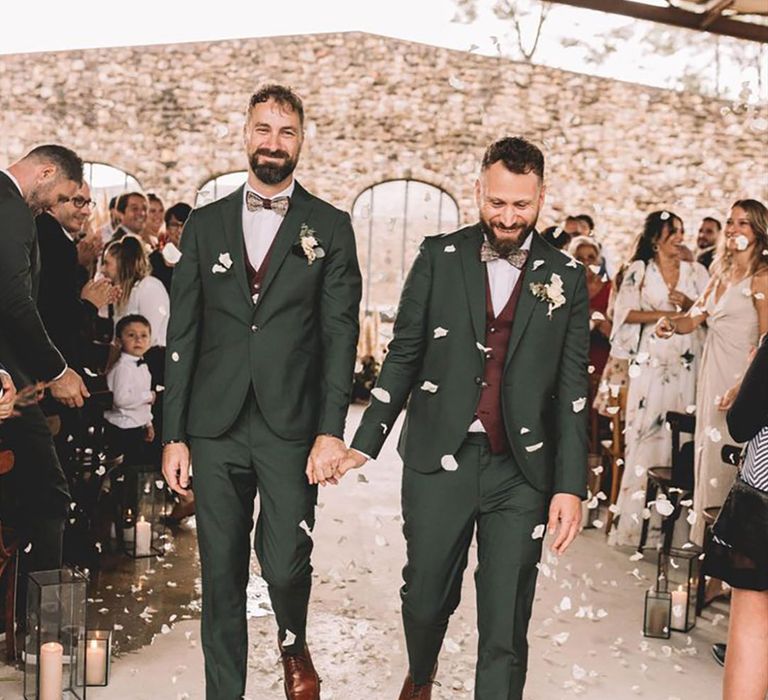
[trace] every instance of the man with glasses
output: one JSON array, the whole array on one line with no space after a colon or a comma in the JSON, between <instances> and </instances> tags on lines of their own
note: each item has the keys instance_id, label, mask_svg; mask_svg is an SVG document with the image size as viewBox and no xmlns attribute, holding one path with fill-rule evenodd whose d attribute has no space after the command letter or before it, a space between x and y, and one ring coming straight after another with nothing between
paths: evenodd
<instances>
[{"instance_id":1,"label":"man with glasses","mask_svg":"<svg viewBox=\"0 0 768 700\"><path fill-rule=\"evenodd\" d=\"M85 339L100 307L110 303L112 286L109 280L89 281L82 287L78 263L77 241L95 207L88 184L84 182L71 199L67 202L56 204L36 218L40 251L41 273L38 301L38 309L49 336L71 367L81 371L84 363L83 354Z\"/></svg>"}]
</instances>

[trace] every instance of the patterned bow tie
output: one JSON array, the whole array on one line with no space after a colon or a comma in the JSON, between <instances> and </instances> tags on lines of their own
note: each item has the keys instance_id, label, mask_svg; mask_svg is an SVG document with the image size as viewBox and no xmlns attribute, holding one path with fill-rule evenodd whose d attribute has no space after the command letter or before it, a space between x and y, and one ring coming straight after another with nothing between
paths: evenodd
<instances>
[{"instance_id":1,"label":"patterned bow tie","mask_svg":"<svg viewBox=\"0 0 768 700\"><path fill-rule=\"evenodd\" d=\"M519 248L515 249L505 256L501 256L488 241L484 241L481 248L480 253L481 262L485 263L502 258L507 260L510 264L519 269L523 268L527 260L529 254L528 250Z\"/></svg>"},{"instance_id":2,"label":"patterned bow tie","mask_svg":"<svg viewBox=\"0 0 768 700\"><path fill-rule=\"evenodd\" d=\"M253 212L265 209L273 211L277 214L284 217L288 210L290 202L290 197L286 196L277 197L273 199L263 198L254 192L247 190L246 197L246 204L248 211Z\"/></svg>"}]
</instances>

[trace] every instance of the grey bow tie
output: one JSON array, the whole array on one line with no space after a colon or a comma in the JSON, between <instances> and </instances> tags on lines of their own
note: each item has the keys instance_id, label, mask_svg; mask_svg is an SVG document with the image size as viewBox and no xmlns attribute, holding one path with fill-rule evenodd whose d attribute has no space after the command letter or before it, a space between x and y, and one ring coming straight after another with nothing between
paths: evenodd
<instances>
[{"instance_id":1,"label":"grey bow tie","mask_svg":"<svg viewBox=\"0 0 768 700\"><path fill-rule=\"evenodd\" d=\"M267 209L273 211L277 214L284 217L288 210L290 202L290 198L286 196L277 197L273 199L263 198L256 193L251 191L247 191L246 196L246 204L248 211L252 212Z\"/></svg>"},{"instance_id":2,"label":"grey bow tie","mask_svg":"<svg viewBox=\"0 0 768 700\"><path fill-rule=\"evenodd\" d=\"M508 261L510 264L519 269L523 268L527 260L529 254L529 250L517 248L505 256L501 256L496 250L488 241L484 241L481 246L480 255L481 262L485 263L502 258Z\"/></svg>"}]
</instances>

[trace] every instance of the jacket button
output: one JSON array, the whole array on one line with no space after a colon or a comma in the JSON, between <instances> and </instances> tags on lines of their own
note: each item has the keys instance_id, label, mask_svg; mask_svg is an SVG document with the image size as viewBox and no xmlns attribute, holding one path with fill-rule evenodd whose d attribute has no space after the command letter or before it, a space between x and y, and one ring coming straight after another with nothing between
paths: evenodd
<instances>
[{"instance_id":1,"label":"jacket button","mask_svg":"<svg viewBox=\"0 0 768 700\"><path fill-rule=\"evenodd\" d=\"M259 330L259 326L255 324L252 324L250 330L255 333L256 332Z\"/></svg>"},{"instance_id":2,"label":"jacket button","mask_svg":"<svg viewBox=\"0 0 768 700\"><path fill-rule=\"evenodd\" d=\"M483 383L483 378L478 376L479 377L475 377L475 383L478 385L482 385Z\"/></svg>"}]
</instances>

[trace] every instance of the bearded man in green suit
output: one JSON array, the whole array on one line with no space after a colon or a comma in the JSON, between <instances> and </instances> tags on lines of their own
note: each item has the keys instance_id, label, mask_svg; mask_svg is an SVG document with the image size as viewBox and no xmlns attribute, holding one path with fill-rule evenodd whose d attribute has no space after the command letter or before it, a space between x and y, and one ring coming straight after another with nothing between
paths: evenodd
<instances>
[{"instance_id":1,"label":"bearded man in green suit","mask_svg":"<svg viewBox=\"0 0 768 700\"><path fill-rule=\"evenodd\" d=\"M449 618L458 605L470 544L476 532L478 563L476 573L479 643L474 696L479 700L520 700L525 682L528 648L526 637L532 606L545 521L553 535L552 550L562 555L579 531L586 481L589 320L585 275L582 266L544 241L534 229L544 198L544 156L537 147L521 138L504 138L487 148L475 192L480 222L454 233L425 239L403 289L391 344L372 398L337 477L377 456L405 401L409 403L398 449L403 460L402 502L407 553L401 597L409 665L400 700L428 700Z\"/></svg>"},{"instance_id":2,"label":"bearded man in green suit","mask_svg":"<svg viewBox=\"0 0 768 700\"><path fill-rule=\"evenodd\" d=\"M342 438L351 391L356 351L361 280L350 217L304 190L293 177L303 141L303 104L289 88L270 84L251 96L243 135L249 164L248 182L227 197L194 211L186 223L181 242L182 257L173 275L166 369L163 470L170 487L187 496L192 458L203 586L202 636L208 700L235 700L244 696L247 664L246 589L249 576L250 542L255 495L261 499L254 546L276 615L286 697L292 700L315 700L320 697L319 680L305 642L307 611L311 582L310 557L318 481L327 484L345 450Z\"/></svg>"}]
</instances>

